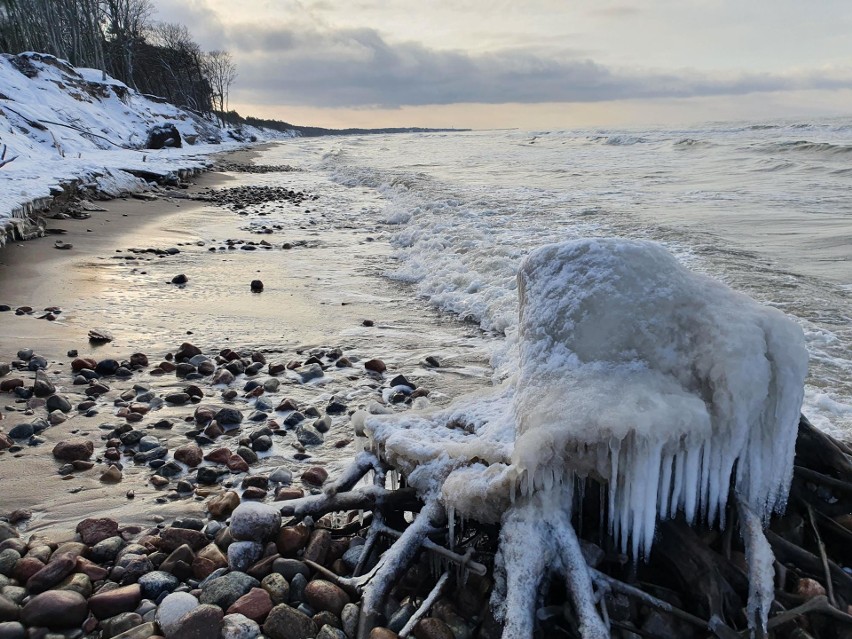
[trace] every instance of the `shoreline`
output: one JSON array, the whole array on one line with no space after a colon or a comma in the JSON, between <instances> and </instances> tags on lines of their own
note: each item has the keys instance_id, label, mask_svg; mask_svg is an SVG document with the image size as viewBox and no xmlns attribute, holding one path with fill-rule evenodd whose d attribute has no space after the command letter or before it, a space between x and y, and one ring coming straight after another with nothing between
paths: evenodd
<instances>
[{"instance_id":1,"label":"shoreline","mask_svg":"<svg viewBox=\"0 0 852 639\"><path fill-rule=\"evenodd\" d=\"M332 349L349 343L353 351L345 351L355 363L371 358L360 353L365 347L379 349L390 370L409 371L419 361L394 361L384 341L405 340L406 311L394 308L372 327L362 326L384 300L357 289L375 285L370 273L345 275L360 278L357 284L343 285L318 275L317 266L334 273L350 258L338 249L351 240L324 232L322 242L310 250L271 252L216 251L195 233L208 224L220 238L242 220L228 209L185 198L233 184L239 177L213 170L199 175L190 189L177 191L181 199L170 199L165 191L153 202L129 197L100 203L106 212L94 212L88 220L49 220L51 226L68 232L0 248L0 302L14 309L0 314L6 326L0 338L0 362L14 360L19 349L30 348L49 361L48 374L62 395L67 395L75 405L86 399L72 383L70 350L79 351L79 356L122 361L141 350L149 356L151 367L177 349L184 340L197 344L210 357L227 347L287 360L302 357L313 348ZM103 485L98 478L109 465L100 453L92 470L73 474L74 482L59 475L49 449L64 438L83 434L92 438L102 452L100 424L122 422L113 415L118 409L101 404L98 415L88 419L75 409L68 420L40 433L46 443L14 453L0 453L0 477L9 496L3 502L4 512L30 508L35 512L26 529L68 537L79 518L84 503L89 515L108 512L128 524L151 525L151 515L141 504L151 502L153 510L167 520L188 511L199 514L202 505L190 500L156 504L163 492L150 485L145 471L130 463L120 485ZM125 381L110 378L111 391L105 396L113 400L139 382L161 396L182 391L187 384L173 374L154 378L144 369ZM43 408L26 409L28 404L8 393L0 393L7 407L0 429L8 433L16 425L47 417ZM142 264L112 258L126 256L132 246L178 247L181 253L175 256L132 255ZM250 165L268 146L223 153L216 162ZM189 419L186 407L156 407L141 426L163 418ZM240 267L239 292L218 288L238 258L249 263ZM268 288L259 296L248 291L248 280L258 275L255 265L273 273L278 282L261 273ZM116 339L104 345L90 345L87 331L101 328L111 331ZM220 401L221 388L214 388L208 379L195 382L205 392L203 402ZM259 333L257 319L269 327L280 323L286 331L279 338ZM321 462L340 465L354 454L351 445ZM449 389L464 370L448 364L442 371ZM345 378L338 387L348 395L368 394ZM180 270L190 275L185 289L167 281ZM30 387L34 373L14 370L2 380L18 376ZM37 320L49 306L60 308L56 321ZM455 331L456 321L434 313L430 319ZM185 442L175 433L151 433L166 436L170 450ZM263 264L270 259L285 260L283 273ZM15 308L26 304L36 310L30 315L15 316ZM54 249L54 237L74 246L69 250ZM301 395L325 397L324 388L312 388ZM189 296L213 294L217 297L205 302ZM135 500L126 500L125 492L135 490ZM153 325L154 333L139 333ZM394 293L387 298L396 307ZM180 316L172 321L173 308ZM189 323L205 322L204 328Z\"/></svg>"}]
</instances>

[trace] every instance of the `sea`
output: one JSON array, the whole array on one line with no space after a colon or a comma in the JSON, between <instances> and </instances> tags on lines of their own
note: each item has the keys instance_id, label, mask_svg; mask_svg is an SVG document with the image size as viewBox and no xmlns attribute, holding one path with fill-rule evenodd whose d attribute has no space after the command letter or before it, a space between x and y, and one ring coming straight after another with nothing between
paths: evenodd
<instances>
[{"instance_id":1,"label":"sea","mask_svg":"<svg viewBox=\"0 0 852 639\"><path fill-rule=\"evenodd\" d=\"M471 131L294 139L265 149L257 163L291 164L301 171L286 175L286 183L324 194L310 223L352 237L372 259L358 267L380 290L387 285L452 321L476 327L497 379L511 374L515 356L512 347L518 320L516 273L523 256L542 244L588 237L640 238L660 242L690 269L707 274L795 319L805 332L810 361L803 412L818 428L847 437L852 435L852 120L716 123L681 129L612 130L608 129ZM281 183L281 175L269 174L268 183Z\"/></svg>"}]
</instances>

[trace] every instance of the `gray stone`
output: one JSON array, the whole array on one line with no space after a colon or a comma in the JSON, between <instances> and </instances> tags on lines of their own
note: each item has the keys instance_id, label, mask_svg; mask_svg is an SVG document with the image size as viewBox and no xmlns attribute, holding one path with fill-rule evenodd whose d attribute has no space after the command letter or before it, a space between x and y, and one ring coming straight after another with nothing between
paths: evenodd
<instances>
[{"instance_id":1,"label":"gray stone","mask_svg":"<svg viewBox=\"0 0 852 639\"><path fill-rule=\"evenodd\" d=\"M315 623L306 615L292 608L286 604L280 604L273 608L263 626L264 634L271 639L310 639L316 636L318 630Z\"/></svg>"},{"instance_id":2,"label":"gray stone","mask_svg":"<svg viewBox=\"0 0 852 639\"><path fill-rule=\"evenodd\" d=\"M156 619L162 630L166 636L173 636L178 626L178 623L182 617L199 605L199 600L187 592L177 592L169 595L164 598L157 610Z\"/></svg>"},{"instance_id":3,"label":"gray stone","mask_svg":"<svg viewBox=\"0 0 852 639\"><path fill-rule=\"evenodd\" d=\"M344 632L348 639L356 639L357 632L357 628L360 612L359 606L351 603L345 605L341 614L341 620Z\"/></svg>"},{"instance_id":4,"label":"gray stone","mask_svg":"<svg viewBox=\"0 0 852 639\"><path fill-rule=\"evenodd\" d=\"M257 502L244 502L234 510L231 516L230 530L233 538L240 541L254 541L261 542L270 539L277 534L281 524L281 515L277 508Z\"/></svg>"},{"instance_id":5,"label":"gray stone","mask_svg":"<svg viewBox=\"0 0 852 639\"><path fill-rule=\"evenodd\" d=\"M93 561L100 562L111 562L115 560L120 550L124 547L126 542L119 536L114 536L103 540L94 545L91 549L91 557Z\"/></svg>"},{"instance_id":6,"label":"gray stone","mask_svg":"<svg viewBox=\"0 0 852 639\"><path fill-rule=\"evenodd\" d=\"M316 639L347 639L346 634L341 630L333 627L332 625L327 624L322 627L317 635L316 634Z\"/></svg>"},{"instance_id":7,"label":"gray stone","mask_svg":"<svg viewBox=\"0 0 852 639\"><path fill-rule=\"evenodd\" d=\"M235 541L228 546L227 553L229 568L234 571L245 571L252 565L259 560L263 552L264 547L262 543L253 541Z\"/></svg>"},{"instance_id":8,"label":"gray stone","mask_svg":"<svg viewBox=\"0 0 852 639\"><path fill-rule=\"evenodd\" d=\"M137 582L141 589L142 597L147 599L156 600L164 593L172 593L180 584L178 578L168 572L160 571L152 571L140 577Z\"/></svg>"},{"instance_id":9,"label":"gray stone","mask_svg":"<svg viewBox=\"0 0 852 639\"><path fill-rule=\"evenodd\" d=\"M13 568L22 555L12 548L8 548L0 552L0 574L8 576L11 575Z\"/></svg>"},{"instance_id":10,"label":"gray stone","mask_svg":"<svg viewBox=\"0 0 852 639\"><path fill-rule=\"evenodd\" d=\"M142 616L134 612L121 613L101 622L102 632L101 639L111 639L131 629L143 624Z\"/></svg>"},{"instance_id":11,"label":"gray stone","mask_svg":"<svg viewBox=\"0 0 852 639\"><path fill-rule=\"evenodd\" d=\"M292 472L284 467L277 467L269 476L270 482L276 483L284 485L288 485L292 483Z\"/></svg>"},{"instance_id":12,"label":"gray stone","mask_svg":"<svg viewBox=\"0 0 852 639\"><path fill-rule=\"evenodd\" d=\"M295 371L300 377L303 384L318 378L323 377L324 373L322 367L318 364L312 364L295 369Z\"/></svg>"},{"instance_id":13,"label":"gray stone","mask_svg":"<svg viewBox=\"0 0 852 639\"><path fill-rule=\"evenodd\" d=\"M229 614L224 617L221 635L221 639L255 639L260 633L260 628L257 623L241 614Z\"/></svg>"},{"instance_id":14,"label":"gray stone","mask_svg":"<svg viewBox=\"0 0 852 639\"><path fill-rule=\"evenodd\" d=\"M200 599L201 603L208 603L217 605L224 610L228 609L237 599L246 594L253 588L259 586L259 581L242 572L234 571L203 584Z\"/></svg>"},{"instance_id":15,"label":"gray stone","mask_svg":"<svg viewBox=\"0 0 852 639\"><path fill-rule=\"evenodd\" d=\"M4 622L0 624L0 639L25 639L26 635L26 631L23 625L18 622Z\"/></svg>"},{"instance_id":16,"label":"gray stone","mask_svg":"<svg viewBox=\"0 0 852 639\"><path fill-rule=\"evenodd\" d=\"M302 446L313 446L322 444L324 440L323 436L313 428L300 425L296 428L295 432L297 439Z\"/></svg>"}]
</instances>

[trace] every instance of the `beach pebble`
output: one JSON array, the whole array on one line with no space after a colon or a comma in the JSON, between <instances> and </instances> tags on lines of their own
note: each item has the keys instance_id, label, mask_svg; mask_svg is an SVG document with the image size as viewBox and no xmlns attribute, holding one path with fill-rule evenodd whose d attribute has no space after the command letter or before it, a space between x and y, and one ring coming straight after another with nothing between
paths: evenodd
<instances>
[{"instance_id":1,"label":"beach pebble","mask_svg":"<svg viewBox=\"0 0 852 639\"><path fill-rule=\"evenodd\" d=\"M174 276L171 280L171 284L182 285L188 283L188 277L184 274L179 274Z\"/></svg>"},{"instance_id":2,"label":"beach pebble","mask_svg":"<svg viewBox=\"0 0 852 639\"><path fill-rule=\"evenodd\" d=\"M52 412L58 410L68 414L72 409L72 403L65 397L58 395L53 395L48 397L45 405L48 411Z\"/></svg>"},{"instance_id":3,"label":"beach pebble","mask_svg":"<svg viewBox=\"0 0 852 639\"><path fill-rule=\"evenodd\" d=\"M254 588L259 586L258 580L242 572L234 571L201 584L201 591L200 602L217 605L225 611L240 598Z\"/></svg>"},{"instance_id":4,"label":"beach pebble","mask_svg":"<svg viewBox=\"0 0 852 639\"><path fill-rule=\"evenodd\" d=\"M258 623L241 614L235 613L229 613L224 618L221 633L221 639L255 639L261 632L260 627Z\"/></svg>"},{"instance_id":5,"label":"beach pebble","mask_svg":"<svg viewBox=\"0 0 852 639\"><path fill-rule=\"evenodd\" d=\"M139 584L143 598L147 599L156 600L165 593L172 593L180 584L178 578L168 572L160 571L152 571L139 578L137 583Z\"/></svg>"},{"instance_id":6,"label":"beach pebble","mask_svg":"<svg viewBox=\"0 0 852 639\"><path fill-rule=\"evenodd\" d=\"M230 529L232 537L237 540L245 540L261 542L270 539L277 534L281 524L281 515L278 509L268 505L256 503L243 503L232 512Z\"/></svg>"},{"instance_id":7,"label":"beach pebble","mask_svg":"<svg viewBox=\"0 0 852 639\"><path fill-rule=\"evenodd\" d=\"M260 280L252 280L250 286L252 292L262 292L264 289L264 283Z\"/></svg>"},{"instance_id":8,"label":"beach pebble","mask_svg":"<svg viewBox=\"0 0 852 639\"><path fill-rule=\"evenodd\" d=\"M249 592L241 597L227 609L227 614L240 614L258 623L262 623L266 618L273 607L272 601L268 592L261 587L251 588Z\"/></svg>"},{"instance_id":9,"label":"beach pebble","mask_svg":"<svg viewBox=\"0 0 852 639\"><path fill-rule=\"evenodd\" d=\"M76 437L61 441L54 446L53 451L53 456L57 459L64 461L72 461L89 459L94 451L94 443L90 440L83 438Z\"/></svg>"},{"instance_id":10,"label":"beach pebble","mask_svg":"<svg viewBox=\"0 0 852 639\"><path fill-rule=\"evenodd\" d=\"M371 359L364 363L364 366L366 370L380 374L385 372L387 368L385 364L382 360L378 359Z\"/></svg>"},{"instance_id":11,"label":"beach pebble","mask_svg":"<svg viewBox=\"0 0 852 639\"><path fill-rule=\"evenodd\" d=\"M199 606L199 601L192 595L186 592L176 592L165 597L158 607L156 615L156 620L160 626L165 635L169 637L174 636L180 619L189 612Z\"/></svg>"},{"instance_id":12,"label":"beach pebble","mask_svg":"<svg viewBox=\"0 0 852 639\"><path fill-rule=\"evenodd\" d=\"M330 582L320 579L315 579L307 584L304 593L305 598L308 604L317 611L328 611L338 616L342 613L343 608L346 604L351 603L349 597L341 588Z\"/></svg>"},{"instance_id":13,"label":"beach pebble","mask_svg":"<svg viewBox=\"0 0 852 639\"><path fill-rule=\"evenodd\" d=\"M188 612L177 622L173 635L166 635L166 639L204 639L219 638L224 614L221 608L214 605L202 604Z\"/></svg>"},{"instance_id":14,"label":"beach pebble","mask_svg":"<svg viewBox=\"0 0 852 639\"><path fill-rule=\"evenodd\" d=\"M273 604L286 603L289 599L289 584L283 575L274 572L264 577L261 583L261 587L268 593Z\"/></svg>"},{"instance_id":15,"label":"beach pebble","mask_svg":"<svg viewBox=\"0 0 852 639\"><path fill-rule=\"evenodd\" d=\"M273 608L263 626L264 634L271 639L309 639L316 636L318 630L311 618L286 604L279 604Z\"/></svg>"},{"instance_id":16,"label":"beach pebble","mask_svg":"<svg viewBox=\"0 0 852 639\"><path fill-rule=\"evenodd\" d=\"M74 628L82 624L86 617L88 611L86 598L76 592L65 590L49 590L31 598L20 611L21 622L27 627L38 626L56 629Z\"/></svg>"},{"instance_id":17,"label":"beach pebble","mask_svg":"<svg viewBox=\"0 0 852 639\"><path fill-rule=\"evenodd\" d=\"M306 483L317 486L322 486L328 478L328 473L324 468L315 466L310 468L301 474L301 480Z\"/></svg>"}]
</instances>

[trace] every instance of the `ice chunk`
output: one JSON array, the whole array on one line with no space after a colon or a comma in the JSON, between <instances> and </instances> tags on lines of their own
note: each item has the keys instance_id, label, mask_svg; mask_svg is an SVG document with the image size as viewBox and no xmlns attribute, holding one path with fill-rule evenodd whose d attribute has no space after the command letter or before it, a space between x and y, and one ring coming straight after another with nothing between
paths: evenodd
<instances>
[{"instance_id":1,"label":"ice chunk","mask_svg":"<svg viewBox=\"0 0 852 639\"><path fill-rule=\"evenodd\" d=\"M712 523L723 512L732 483L762 520L786 504L808 357L801 329L779 311L760 304L714 280L683 268L662 246L651 242L614 239L590 239L545 246L530 254L520 268L519 372L513 397L518 436L511 459L520 485L530 492L546 488L554 468L596 478L609 485L609 517L612 532L639 553L649 550L657 516L684 510L689 520L699 513Z\"/></svg>"}]
</instances>

